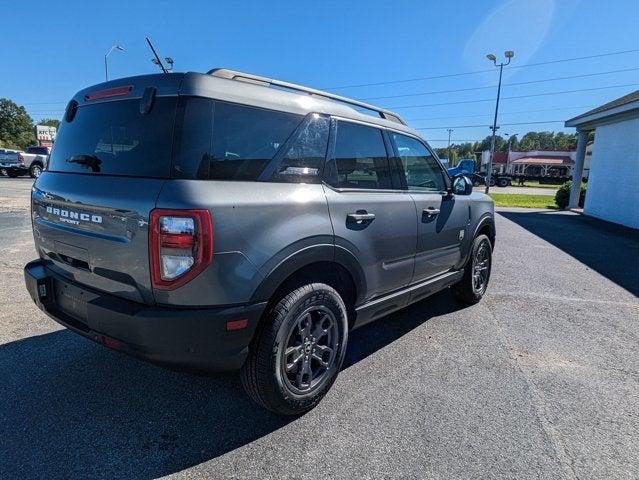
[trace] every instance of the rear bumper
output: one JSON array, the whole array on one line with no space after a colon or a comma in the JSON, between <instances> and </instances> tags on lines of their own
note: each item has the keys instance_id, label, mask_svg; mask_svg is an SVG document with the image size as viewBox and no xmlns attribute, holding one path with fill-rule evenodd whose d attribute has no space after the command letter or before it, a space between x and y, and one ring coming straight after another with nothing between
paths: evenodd
<instances>
[{"instance_id":1,"label":"rear bumper","mask_svg":"<svg viewBox=\"0 0 639 480\"><path fill-rule=\"evenodd\" d=\"M248 353L248 347L266 303L220 308L188 308L152 307L105 294L67 280L51 272L40 259L27 264L24 269L26 287L37 306L55 321L81 335L106 346L152 362L176 367L210 371L223 371L240 369ZM243 330L227 331L226 326L227 321L247 319L249 324Z\"/></svg>"},{"instance_id":2,"label":"rear bumper","mask_svg":"<svg viewBox=\"0 0 639 480\"><path fill-rule=\"evenodd\" d=\"M22 164L0 162L0 169L6 170L8 172L23 174L27 173L29 169Z\"/></svg>"}]
</instances>

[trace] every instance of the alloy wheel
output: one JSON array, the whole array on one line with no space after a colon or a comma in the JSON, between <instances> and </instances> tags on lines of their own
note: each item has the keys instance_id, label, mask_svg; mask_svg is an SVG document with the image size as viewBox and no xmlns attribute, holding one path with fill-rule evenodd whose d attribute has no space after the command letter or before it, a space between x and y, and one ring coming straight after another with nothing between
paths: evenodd
<instances>
[{"instance_id":1,"label":"alloy wheel","mask_svg":"<svg viewBox=\"0 0 639 480\"><path fill-rule=\"evenodd\" d=\"M473 289L475 293L482 294L485 292L490 274L491 262L491 255L489 242L485 239L479 246L473 258Z\"/></svg>"},{"instance_id":2,"label":"alloy wheel","mask_svg":"<svg viewBox=\"0 0 639 480\"><path fill-rule=\"evenodd\" d=\"M339 345L339 331L337 319L331 310L321 305L315 305L305 310L297 317L288 334L287 340L281 356L281 366L285 383L295 394L306 394L316 389L328 376L328 372L334 364Z\"/></svg>"}]
</instances>

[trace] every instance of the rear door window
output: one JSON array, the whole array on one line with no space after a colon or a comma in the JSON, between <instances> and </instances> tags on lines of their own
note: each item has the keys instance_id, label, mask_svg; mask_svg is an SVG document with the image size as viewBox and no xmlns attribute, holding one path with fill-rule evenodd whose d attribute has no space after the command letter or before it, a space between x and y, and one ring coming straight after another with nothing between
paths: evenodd
<instances>
[{"instance_id":1,"label":"rear door window","mask_svg":"<svg viewBox=\"0 0 639 480\"><path fill-rule=\"evenodd\" d=\"M386 148L381 130L377 128L360 124L342 121L337 121L334 161L330 169L328 181L331 185L340 188L375 189L392 189L390 171Z\"/></svg>"},{"instance_id":2,"label":"rear door window","mask_svg":"<svg viewBox=\"0 0 639 480\"><path fill-rule=\"evenodd\" d=\"M164 178L170 175L173 128L177 97L157 97L151 111L146 114L140 114L140 99L111 101L80 106L71 122L63 120L49 161L49 171Z\"/></svg>"}]
</instances>

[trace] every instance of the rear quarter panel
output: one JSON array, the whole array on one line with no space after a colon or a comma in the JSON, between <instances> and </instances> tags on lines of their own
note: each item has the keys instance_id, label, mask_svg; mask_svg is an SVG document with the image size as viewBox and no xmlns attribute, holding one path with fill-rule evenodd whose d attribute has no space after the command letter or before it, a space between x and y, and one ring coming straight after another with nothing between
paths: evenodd
<instances>
[{"instance_id":1,"label":"rear quarter panel","mask_svg":"<svg viewBox=\"0 0 639 480\"><path fill-rule=\"evenodd\" d=\"M264 279L281 263L294 254L310 246L323 245L333 246L333 238L326 198L321 185L253 182L188 180L170 180L164 186L157 202L156 208L205 208L211 210L214 233L214 256L212 265L185 286L172 291L155 291L156 302L177 305L223 305L245 303L249 301Z\"/></svg>"}]
</instances>

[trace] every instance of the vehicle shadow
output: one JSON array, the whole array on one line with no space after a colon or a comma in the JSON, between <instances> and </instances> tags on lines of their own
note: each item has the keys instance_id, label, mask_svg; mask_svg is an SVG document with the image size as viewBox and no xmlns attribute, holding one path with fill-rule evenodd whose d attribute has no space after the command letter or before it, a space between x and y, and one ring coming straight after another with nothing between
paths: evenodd
<instances>
[{"instance_id":1,"label":"vehicle shadow","mask_svg":"<svg viewBox=\"0 0 639 480\"><path fill-rule=\"evenodd\" d=\"M525 212L499 211L499 215L521 226L533 234L549 242L633 294L639 297L639 270L636 265L639 254L639 231L582 215L560 212L547 211L543 212Z\"/></svg>"},{"instance_id":2,"label":"vehicle shadow","mask_svg":"<svg viewBox=\"0 0 639 480\"><path fill-rule=\"evenodd\" d=\"M13 342L0 347L0 437L3 443L0 452L0 470L2 478L155 478L182 470L209 460L254 441L296 420L277 416L256 406L245 395L235 373L208 377L166 370L101 347L66 330L54 332ZM447 290L415 305L355 331L351 335L345 368L351 368L363 359L419 326L433 316L451 312L459 308Z\"/></svg>"}]
</instances>

